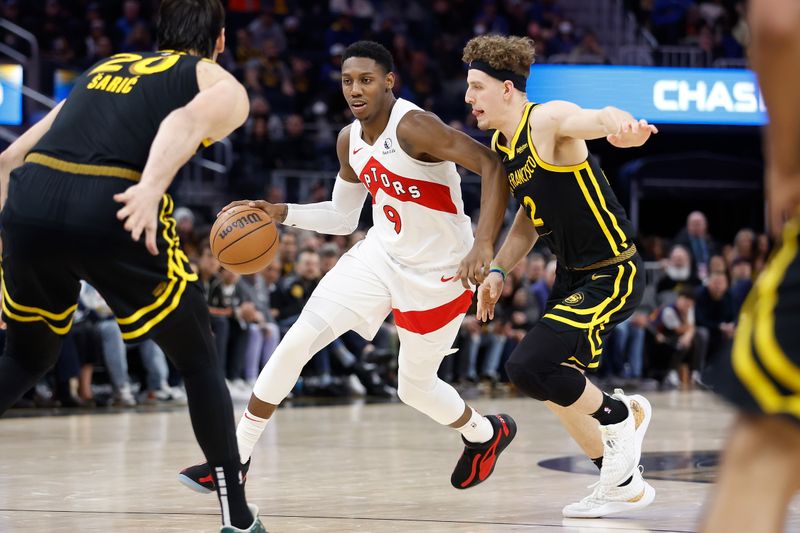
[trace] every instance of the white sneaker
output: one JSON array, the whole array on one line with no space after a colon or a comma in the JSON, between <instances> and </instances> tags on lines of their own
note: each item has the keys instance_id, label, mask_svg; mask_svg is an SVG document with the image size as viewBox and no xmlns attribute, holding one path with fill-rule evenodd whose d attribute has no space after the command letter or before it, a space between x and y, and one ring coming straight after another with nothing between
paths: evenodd
<instances>
[{"instance_id":1,"label":"white sneaker","mask_svg":"<svg viewBox=\"0 0 800 533\"><path fill-rule=\"evenodd\" d=\"M365 396L367 392L366 388L355 374L349 374L347 381L347 386L351 394L358 396Z\"/></svg>"},{"instance_id":2,"label":"white sneaker","mask_svg":"<svg viewBox=\"0 0 800 533\"><path fill-rule=\"evenodd\" d=\"M666 388L679 388L681 384L680 378L678 372L675 370L670 370L667 374L663 382L663 383Z\"/></svg>"},{"instance_id":3,"label":"white sneaker","mask_svg":"<svg viewBox=\"0 0 800 533\"><path fill-rule=\"evenodd\" d=\"M638 467L641 453L641 441L637 447L636 425L635 412L639 412L639 408L632 407L632 399L624 394L621 389L616 389L612 397L623 402L628 409L628 417L620 423L599 426L604 448L603 453L603 462L600 474L600 484L607 488L615 487L628 479Z\"/></svg>"},{"instance_id":4,"label":"white sneaker","mask_svg":"<svg viewBox=\"0 0 800 533\"><path fill-rule=\"evenodd\" d=\"M630 403L629 407L633 414L635 430L635 460L634 464L639 465L641 461L642 446L643 440L652 418L652 408L650 403L644 396L638 395L629 395ZM622 389L615 389L615 395L624 395Z\"/></svg>"},{"instance_id":5,"label":"white sneaker","mask_svg":"<svg viewBox=\"0 0 800 533\"><path fill-rule=\"evenodd\" d=\"M641 472L637 467L630 483L624 486L616 486L608 487L598 482L589 487L594 489L590 495L584 498L579 502L565 506L562 511L563 516L567 518L598 518L617 513L634 511L646 507L652 503L655 497L655 489L643 479Z\"/></svg>"}]
</instances>

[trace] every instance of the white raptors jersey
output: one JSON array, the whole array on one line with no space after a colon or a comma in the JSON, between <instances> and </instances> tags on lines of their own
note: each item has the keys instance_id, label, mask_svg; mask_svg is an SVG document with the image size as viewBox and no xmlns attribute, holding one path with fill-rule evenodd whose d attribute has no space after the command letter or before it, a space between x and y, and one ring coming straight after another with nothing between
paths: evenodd
<instances>
[{"instance_id":1,"label":"white raptors jersey","mask_svg":"<svg viewBox=\"0 0 800 533\"><path fill-rule=\"evenodd\" d=\"M371 146L362 139L362 130L359 120L353 122L350 132L349 163L371 194L373 207L373 225L366 238L377 240L390 257L402 264L413 267L425 266L432 268L458 265L469 250L473 241L471 222L464 212L459 175L453 162L428 163L414 159L402 149L396 135L397 125L407 112L422 109L407 100L398 99L394 105L385 129Z\"/></svg>"}]
</instances>

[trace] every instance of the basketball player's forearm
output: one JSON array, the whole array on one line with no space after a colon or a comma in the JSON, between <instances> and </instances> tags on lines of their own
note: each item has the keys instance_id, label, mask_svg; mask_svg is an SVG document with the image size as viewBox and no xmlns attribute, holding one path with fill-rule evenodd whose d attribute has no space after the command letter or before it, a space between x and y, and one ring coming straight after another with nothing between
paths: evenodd
<instances>
[{"instance_id":1,"label":"basketball player's forearm","mask_svg":"<svg viewBox=\"0 0 800 533\"><path fill-rule=\"evenodd\" d=\"M331 201L308 204L287 204L287 210L282 222L287 225L326 234L341 235L348 235L357 229L360 213L367 195L367 189L360 183L348 182L337 176L334 186Z\"/></svg>"},{"instance_id":2,"label":"basketball player's forearm","mask_svg":"<svg viewBox=\"0 0 800 533\"><path fill-rule=\"evenodd\" d=\"M526 257L538 239L538 234L531 223L527 218L523 209L520 209L517 214L513 223L493 263L507 271L511 270L525 257Z\"/></svg>"},{"instance_id":3,"label":"basketball player's forearm","mask_svg":"<svg viewBox=\"0 0 800 533\"><path fill-rule=\"evenodd\" d=\"M180 168L190 160L205 137L204 127L193 119L190 113L183 108L179 108L168 115L161 124L152 144L140 183L156 190L159 195L165 193Z\"/></svg>"},{"instance_id":4,"label":"basketball player's forearm","mask_svg":"<svg viewBox=\"0 0 800 533\"><path fill-rule=\"evenodd\" d=\"M800 4L795 0L752 0L749 15L753 37L751 55L768 111L770 122L768 129L767 158L777 175L788 177L800 173L800 99L798 95L800 82Z\"/></svg>"},{"instance_id":5,"label":"basketball player's forearm","mask_svg":"<svg viewBox=\"0 0 800 533\"><path fill-rule=\"evenodd\" d=\"M506 208L508 204L509 191L508 182L505 172L501 166L497 165L495 160L483 165L487 168L482 169L481 178L481 191L480 212L474 240L487 242L493 246L502 227ZM493 153L491 158L496 159Z\"/></svg>"}]
</instances>

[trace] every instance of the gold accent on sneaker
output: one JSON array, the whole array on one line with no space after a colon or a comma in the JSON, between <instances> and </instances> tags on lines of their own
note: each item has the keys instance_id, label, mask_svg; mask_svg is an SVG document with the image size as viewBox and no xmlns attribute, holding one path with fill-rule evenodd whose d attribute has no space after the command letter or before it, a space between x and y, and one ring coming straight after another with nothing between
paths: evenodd
<instances>
[{"instance_id":1,"label":"gold accent on sneaker","mask_svg":"<svg viewBox=\"0 0 800 533\"><path fill-rule=\"evenodd\" d=\"M640 425L641 425L645 418L645 412L639 403L634 400L630 401L630 408L633 414L635 423L635 428L638 429Z\"/></svg>"},{"instance_id":2,"label":"gold accent on sneaker","mask_svg":"<svg viewBox=\"0 0 800 533\"><path fill-rule=\"evenodd\" d=\"M641 493L637 496L631 499L627 500L627 502L631 503L635 503L639 501L643 498L645 494L645 490L643 489Z\"/></svg>"}]
</instances>

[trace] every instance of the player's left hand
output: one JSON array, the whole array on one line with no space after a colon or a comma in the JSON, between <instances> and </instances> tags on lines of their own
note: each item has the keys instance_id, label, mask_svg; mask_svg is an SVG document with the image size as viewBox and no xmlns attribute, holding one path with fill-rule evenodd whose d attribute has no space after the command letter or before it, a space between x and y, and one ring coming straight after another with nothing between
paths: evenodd
<instances>
[{"instance_id":1,"label":"player's left hand","mask_svg":"<svg viewBox=\"0 0 800 533\"><path fill-rule=\"evenodd\" d=\"M638 147L644 144L652 134L657 134L658 130L655 125L649 124L644 118L638 121L631 119L620 120L618 132L607 136L607 141L615 147L622 148Z\"/></svg>"},{"instance_id":2,"label":"player's left hand","mask_svg":"<svg viewBox=\"0 0 800 533\"><path fill-rule=\"evenodd\" d=\"M130 232L133 240L138 242L143 232L145 236L145 244L149 252L153 255L158 255L156 240L158 210L163 194L159 191L142 184L137 184L128 188L125 192L114 195L114 200L125 205L117 213L117 218L124 222L124 227L126 231Z\"/></svg>"},{"instance_id":3,"label":"player's left hand","mask_svg":"<svg viewBox=\"0 0 800 533\"><path fill-rule=\"evenodd\" d=\"M476 317L481 321L486 322L494 318L494 312L495 306L501 295L503 290L504 281L502 275L497 272L491 272L486 278L484 282L478 287L478 299Z\"/></svg>"},{"instance_id":4,"label":"player's left hand","mask_svg":"<svg viewBox=\"0 0 800 533\"><path fill-rule=\"evenodd\" d=\"M475 241L470 251L461 262L453 280L454 282L461 281L464 288L468 289L483 282L488 273L491 262L494 256L494 248L492 243L487 241Z\"/></svg>"}]
</instances>

